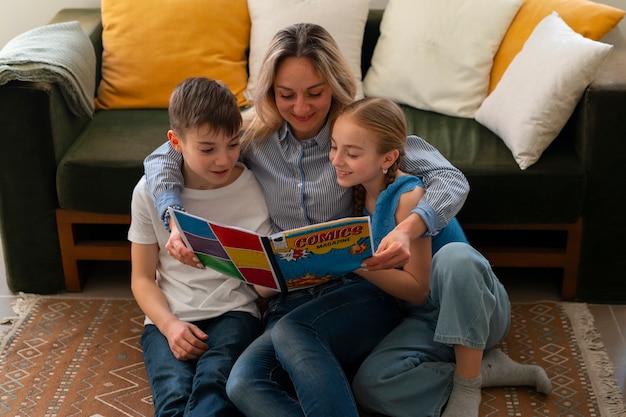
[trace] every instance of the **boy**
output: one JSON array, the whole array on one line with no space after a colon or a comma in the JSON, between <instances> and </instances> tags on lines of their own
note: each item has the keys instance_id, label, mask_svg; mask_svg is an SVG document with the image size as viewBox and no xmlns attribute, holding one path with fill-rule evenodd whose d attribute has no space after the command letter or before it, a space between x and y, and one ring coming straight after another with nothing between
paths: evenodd
<instances>
[{"instance_id":1,"label":"boy","mask_svg":"<svg viewBox=\"0 0 626 417\"><path fill-rule=\"evenodd\" d=\"M131 206L132 220L128 235L131 245L132 272L131 285L134 297L146 316L141 345L155 405L155 415L196 415L211 416L240 414L226 396L225 385L233 363L250 342L262 332L255 291L247 284L209 269L199 269L185 265L168 255L166 245L169 235L162 222L143 177L134 188ZM235 97L222 83L204 78L190 78L178 85L172 93L169 107L170 129L167 134L172 147L183 155L182 173L185 187L181 195L187 210L220 223L234 225L264 234L272 231L263 194L251 171L239 163L239 139L242 120Z\"/></svg>"}]
</instances>

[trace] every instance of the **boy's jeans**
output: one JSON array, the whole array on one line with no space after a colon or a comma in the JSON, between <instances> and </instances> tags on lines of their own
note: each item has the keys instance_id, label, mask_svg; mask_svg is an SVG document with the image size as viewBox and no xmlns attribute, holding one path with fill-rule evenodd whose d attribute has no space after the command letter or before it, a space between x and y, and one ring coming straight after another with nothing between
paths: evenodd
<instances>
[{"instance_id":1,"label":"boy's jeans","mask_svg":"<svg viewBox=\"0 0 626 417\"><path fill-rule=\"evenodd\" d=\"M154 325L146 325L141 338L141 346L155 406L155 417L172 416L237 416L242 415L228 399L225 390L225 385L234 362L244 350L262 331L261 321L247 312L229 312L219 317L193 323L210 336L207 342L209 349L196 361L180 361L173 356L167 340Z\"/></svg>"}]
</instances>

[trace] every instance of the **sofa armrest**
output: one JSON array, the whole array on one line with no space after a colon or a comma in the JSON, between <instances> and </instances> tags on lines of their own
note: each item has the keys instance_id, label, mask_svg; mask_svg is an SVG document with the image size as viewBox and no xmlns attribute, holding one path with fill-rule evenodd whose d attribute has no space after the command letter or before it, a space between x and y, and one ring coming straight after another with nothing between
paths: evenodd
<instances>
[{"instance_id":1,"label":"sofa armrest","mask_svg":"<svg viewBox=\"0 0 626 417\"><path fill-rule=\"evenodd\" d=\"M598 115L594 107L616 93L619 99L620 94L626 94L626 55L626 41L617 27L601 41L614 45L611 53L598 70L594 79L584 92L567 124L556 140L564 140L571 141L578 155L587 167L591 163L589 159L593 153L593 147L597 145L597 132L590 129L589 123ZM619 107L614 109L607 116L613 116L622 111Z\"/></svg>"},{"instance_id":2,"label":"sofa armrest","mask_svg":"<svg viewBox=\"0 0 626 417\"><path fill-rule=\"evenodd\" d=\"M64 279L56 227L55 211L58 206L56 190L56 168L60 158L89 120L88 118L76 118L65 104L62 93L55 85L46 83L20 82L14 81L0 87L0 119L6 139L0 157L0 224L8 287L15 292L51 293L64 289Z\"/></svg>"},{"instance_id":3,"label":"sofa armrest","mask_svg":"<svg viewBox=\"0 0 626 417\"><path fill-rule=\"evenodd\" d=\"M96 90L101 78L101 70L103 46L102 41L102 34L103 28L102 24L101 11L99 8L84 8L74 9L63 9L56 14L48 23L58 23L77 20L81 27L90 39L94 48L96 59ZM94 90L94 97L96 92Z\"/></svg>"},{"instance_id":4,"label":"sofa armrest","mask_svg":"<svg viewBox=\"0 0 626 417\"><path fill-rule=\"evenodd\" d=\"M626 218L623 214L623 208L626 204L626 187L621 183L626 176L626 42L619 30L615 30L603 40L614 45L614 50L599 71L595 79L584 93L579 103L570 127L579 147L579 152L586 168L586 192L583 209L583 246L581 251L580 276L576 297L589 301L608 302L626 299L626 287L621 273L617 272L626 270L626 244L620 231L626 230Z\"/></svg>"},{"instance_id":5,"label":"sofa armrest","mask_svg":"<svg viewBox=\"0 0 626 417\"><path fill-rule=\"evenodd\" d=\"M86 116L77 116L68 108L61 91L55 83L12 81L0 86L0 123L6 138L0 157L0 224L8 286L14 292L50 293L65 290L65 283L58 239L55 212L58 207L56 187L57 164L91 119ZM62 11L53 18L51 23L73 20L78 20L96 48L96 53L99 60L102 48L100 14L99 9L82 10L73 9Z\"/></svg>"}]
</instances>

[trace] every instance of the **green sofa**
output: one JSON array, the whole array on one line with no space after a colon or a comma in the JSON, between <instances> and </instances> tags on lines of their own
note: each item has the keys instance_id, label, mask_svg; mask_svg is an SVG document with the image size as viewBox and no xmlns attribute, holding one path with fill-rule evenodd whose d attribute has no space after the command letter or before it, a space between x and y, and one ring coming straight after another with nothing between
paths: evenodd
<instances>
[{"instance_id":1,"label":"green sofa","mask_svg":"<svg viewBox=\"0 0 626 417\"><path fill-rule=\"evenodd\" d=\"M626 240L619 234L626 231L626 218L620 210L626 200L626 189L618 180L626 177L626 43L617 29L604 40L615 45L614 51L585 93L564 129L535 165L522 172L501 139L473 119L457 118L404 106L410 131L429 141L466 174L472 190L459 217L472 241L496 267L526 267L553 268L562 271L562 298L594 302L626 303L626 282L623 278L626 267ZM80 290L80 281L67 279L74 264L89 264L89 260L128 260L129 252L125 236L129 217L129 203L132 189L143 172L142 162L145 156L164 141L168 123L166 110L109 110L97 112L93 119L75 116L68 108L56 84L13 81L0 87L0 121L6 137L0 157L0 223L9 288L14 292L52 293L68 290ZM65 9L55 16L52 22L78 20L93 43L97 56L96 85L99 79L102 51L100 9ZM382 10L370 10L362 51L363 74L367 70L378 36Z\"/></svg>"}]
</instances>

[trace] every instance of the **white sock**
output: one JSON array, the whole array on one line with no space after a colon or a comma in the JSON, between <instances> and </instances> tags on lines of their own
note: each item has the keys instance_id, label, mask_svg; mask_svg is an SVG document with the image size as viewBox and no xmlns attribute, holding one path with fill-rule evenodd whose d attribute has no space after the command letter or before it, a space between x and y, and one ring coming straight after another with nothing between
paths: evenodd
<instances>
[{"instance_id":1,"label":"white sock","mask_svg":"<svg viewBox=\"0 0 626 417\"><path fill-rule=\"evenodd\" d=\"M546 394L551 393L551 383L544 369L536 365L529 365L521 364L515 361L499 349L491 349L484 354L481 366L482 383L482 387L517 386L533 386L538 392Z\"/></svg>"},{"instance_id":2,"label":"white sock","mask_svg":"<svg viewBox=\"0 0 626 417\"><path fill-rule=\"evenodd\" d=\"M455 373L453 380L453 387L448 401L442 417L478 417L478 415L481 399L481 383L482 379L480 375L470 379L461 377Z\"/></svg>"}]
</instances>

